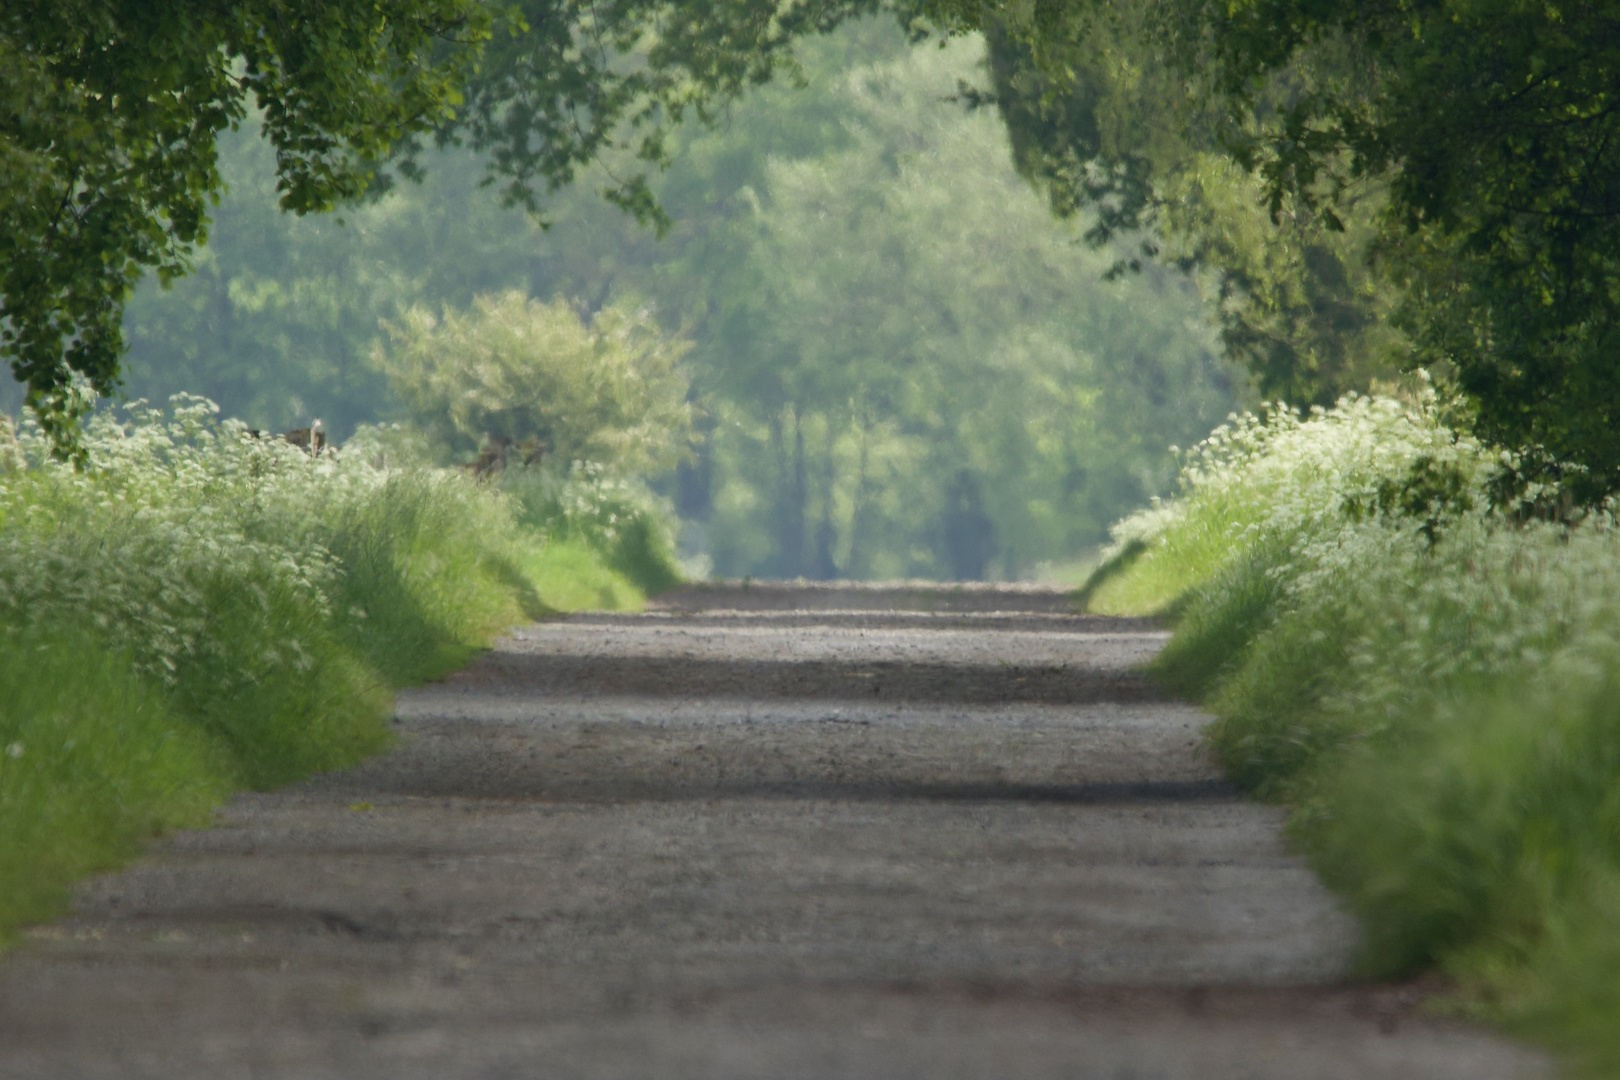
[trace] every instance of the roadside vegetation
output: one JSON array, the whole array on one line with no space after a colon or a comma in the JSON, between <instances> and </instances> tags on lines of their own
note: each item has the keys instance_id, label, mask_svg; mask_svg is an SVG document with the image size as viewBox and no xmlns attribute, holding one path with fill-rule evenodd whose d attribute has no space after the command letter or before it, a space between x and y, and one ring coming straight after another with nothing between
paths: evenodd
<instances>
[{"instance_id":1,"label":"roadside vegetation","mask_svg":"<svg viewBox=\"0 0 1620 1080\"><path fill-rule=\"evenodd\" d=\"M573 474L512 483L516 494L459 470L433 467L403 432L374 428L317 455L218 418L204 399L179 397L169 412L139 406L97 414L84 436L84 467L59 462L36 425L0 432L0 846L0 941L58 910L72 880L129 859L143 840L167 828L204 823L232 789L270 787L350 764L388 744L392 689L446 674L513 622L571 608L627 608L675 580L663 518L638 490L580 464Z\"/></svg>"},{"instance_id":2,"label":"roadside vegetation","mask_svg":"<svg viewBox=\"0 0 1620 1080\"><path fill-rule=\"evenodd\" d=\"M1304 418L1282 407L1233 419L1183 457L1182 493L1116 525L1113 558L1087 586L1092 611L1168 614L1177 630L1156 664L1169 686L1206 702L1218 718L1209 737L1231 776L1250 791L1293 806L1292 835L1366 923L1360 965L1367 976L1394 977L1438 967L1457 981L1456 1002L1564 1051L1591 1076L1620 1072L1620 993L1612 976L1620 953L1620 681L1620 531L1612 504L1579 512L1554 489L1509 485L1518 461L1454 429L1448 402L1421 383L1405 398L1349 396Z\"/></svg>"}]
</instances>

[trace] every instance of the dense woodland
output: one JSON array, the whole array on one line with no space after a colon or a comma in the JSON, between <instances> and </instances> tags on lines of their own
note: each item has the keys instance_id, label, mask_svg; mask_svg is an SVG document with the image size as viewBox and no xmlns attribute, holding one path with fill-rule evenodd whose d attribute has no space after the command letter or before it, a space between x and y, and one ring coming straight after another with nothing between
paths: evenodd
<instances>
[{"instance_id":1,"label":"dense woodland","mask_svg":"<svg viewBox=\"0 0 1620 1080\"><path fill-rule=\"evenodd\" d=\"M984 45L973 38L914 47L891 21L867 20L805 46L802 89L776 84L737 104L714 129L682 129L652 190L672 223L663 239L599 197L600 171L548 202L549 230L484 186L481 157L465 150L423 155L424 177L331 216L292 217L276 210L272 150L250 126L221 142L227 194L194 273L169 285L144 281L127 310L128 395L160 402L179 389L204 394L259 429L288 430L319 417L340 440L361 423L410 418L370 354L408 308L467 310L475 297L515 288L538 300L566 299L588 318L604 308L651 312L668 336L682 338L696 427L679 469L651 477L685 522L685 547L728 576L1015 578L1088 553L1114 519L1172 485L1171 445L1194 442L1233 407L1233 386L1194 279L1170 266L1105 282L1116 251L1091 249L1010 166L1006 128L995 113L952 100L961 81L983 79Z\"/></svg>"}]
</instances>

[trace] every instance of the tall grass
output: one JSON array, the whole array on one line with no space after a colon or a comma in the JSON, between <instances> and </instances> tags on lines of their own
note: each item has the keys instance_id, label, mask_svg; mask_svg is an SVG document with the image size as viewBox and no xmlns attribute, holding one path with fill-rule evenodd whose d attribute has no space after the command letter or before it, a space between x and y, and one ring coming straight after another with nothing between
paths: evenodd
<instances>
[{"instance_id":1,"label":"tall grass","mask_svg":"<svg viewBox=\"0 0 1620 1080\"><path fill-rule=\"evenodd\" d=\"M313 457L280 441L258 439L200 399L180 398L170 414L142 407L95 419L86 439L90 465L81 470L52 460L36 430L0 431L0 832L0 939L56 908L74 878L125 860L145 836L202 819L235 786L263 788L348 764L387 745L391 689L440 675L465 661L495 632L526 617L578 606L634 606L642 595L589 548L554 544L518 523L513 500L454 471L385 467L362 447Z\"/></svg>"},{"instance_id":2,"label":"tall grass","mask_svg":"<svg viewBox=\"0 0 1620 1080\"><path fill-rule=\"evenodd\" d=\"M1091 590L1108 610L1173 611L1177 632L1157 663L1160 676L1217 713L1209 736L1232 777L1260 795L1293 804L1292 830L1324 877L1364 917L1363 971L1385 977L1437 965L1454 976L1470 1007L1568 1051L1576 1068L1604 1077L1620 1073L1620 995L1613 965L1620 957L1620 533L1610 511L1594 512L1577 524L1521 523L1490 511L1485 488L1502 455L1448 429L1440 402L1431 393L1414 402L1353 397L1305 419L1279 411L1234 423L1188 455L1183 494L1119 527L1116 547L1139 550Z\"/></svg>"},{"instance_id":3,"label":"tall grass","mask_svg":"<svg viewBox=\"0 0 1620 1080\"><path fill-rule=\"evenodd\" d=\"M127 657L108 651L94 632L58 630L45 635L0 635L0 794L0 940L20 924L49 917L60 903L65 885L78 877L119 864L143 838L170 827L203 823L227 788L219 751L198 728L179 719L160 691L136 674Z\"/></svg>"}]
</instances>

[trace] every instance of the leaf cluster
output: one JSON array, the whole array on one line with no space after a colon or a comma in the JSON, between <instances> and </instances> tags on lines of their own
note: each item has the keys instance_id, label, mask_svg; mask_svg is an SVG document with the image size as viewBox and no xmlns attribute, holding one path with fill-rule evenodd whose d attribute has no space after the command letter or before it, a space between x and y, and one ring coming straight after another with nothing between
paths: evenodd
<instances>
[{"instance_id":1,"label":"leaf cluster","mask_svg":"<svg viewBox=\"0 0 1620 1080\"><path fill-rule=\"evenodd\" d=\"M471 54L457 49L442 63L429 62L447 40L470 45L486 33L488 15L472 0L386 0L362 3L211 2L123 0L18 1L0 10L0 350L29 389L29 402L58 442L69 443L80 410L69 389L74 373L107 394L119 375L123 302L149 267L167 279L185 272L191 246L206 239L208 206L221 189L214 146L218 132L241 121L250 100L264 111L266 134L276 146L281 206L299 213L325 209L364 190L373 169L402 135L444 122Z\"/></svg>"},{"instance_id":2,"label":"leaf cluster","mask_svg":"<svg viewBox=\"0 0 1620 1080\"><path fill-rule=\"evenodd\" d=\"M1005 122L1019 171L1045 192L1055 213L1087 221L1086 239L1094 245L1128 244L1135 250L1117 260L1110 276L1139 271L1154 260L1192 274L1201 283L1228 355L1247 364L1260 395L1327 406L1342 393L1390 376L1405 344L1386 321L1395 295L1366 265L1384 193L1369 183L1342 192L1349 224L1315 215L1294 200L1267 207L1262 182L1233 160L1225 134L1231 122L1204 76L1174 63L1176 38L1161 9L1152 5L1071 5L1042 23L1041 31L1005 12L984 28L990 46L986 88L965 87L962 95L972 106L996 105ZM1269 108L1291 91L1279 86L1265 100ZM1293 83L1309 84L1306 72L1291 72ZM1317 64L1331 74L1344 65Z\"/></svg>"},{"instance_id":3,"label":"leaf cluster","mask_svg":"<svg viewBox=\"0 0 1620 1080\"><path fill-rule=\"evenodd\" d=\"M1620 8L1608 1L1532 6L1503 0L1409 0L1381 5L1243 4L1205 23L1228 107L1250 122L1234 153L1262 175L1273 206L1290 197L1329 215L1333 196L1360 177L1380 177L1389 187L1388 217L1399 238L1392 243L1407 296L1401 320L1417 343L1419 360L1449 362L1478 408L1476 426L1487 437L1516 446L1537 446L1553 459L1580 467L1570 483L1576 501L1591 503L1620 488L1620 375L1614 362L1620 313ZM1292 63L1337 47L1352 59L1356 93L1330 83L1309 86L1265 123L1253 123L1255 91Z\"/></svg>"},{"instance_id":4,"label":"leaf cluster","mask_svg":"<svg viewBox=\"0 0 1620 1080\"><path fill-rule=\"evenodd\" d=\"M672 161L668 132L689 116L713 124L746 89L768 82L780 66L796 72L792 49L803 37L825 33L849 19L879 10L879 0L743 0L725 3L692 0L521 0L509 9L469 82L465 107L439 133L440 142L464 140L489 154L489 180L501 184L506 199L539 215L543 209L542 192L555 192L612 151L628 151L636 170L623 175L610 171L601 194L662 234L672 222L649 186L649 172L662 172ZM407 154L407 172L415 165L414 149Z\"/></svg>"},{"instance_id":5,"label":"leaf cluster","mask_svg":"<svg viewBox=\"0 0 1620 1080\"><path fill-rule=\"evenodd\" d=\"M1374 4L1177 0L1132 5L1070 0L1012 8L966 0L940 0L924 7L946 27L1000 33L1010 56L996 72L995 96L1010 120L1025 170L1053 187L1057 209L1098 205L1103 223L1195 238L1189 253L1226 273L1232 258L1218 220L1175 219L1176 182L1193 154L1217 153L1249 177L1278 234L1309 254L1296 275L1311 309L1336 304L1349 316L1352 337L1367 332L1387 357L1452 372L1474 405L1473 424L1482 437L1535 451L1566 467L1571 498L1589 505L1620 488L1620 369L1613 363L1620 323L1620 80L1620 8L1608 0L1542 6L1507 0L1400 0ZM1286 369L1306 372L1297 389L1330 388L1333 377L1310 377L1309 348L1273 353L1264 342L1276 325L1248 325L1247 311L1266 308L1271 289L1238 268L1237 307L1229 343L1248 355L1267 387L1284 388ZM1346 324L1331 317L1281 338L1326 343ZM1147 149L1181 144L1181 161ZM1109 133L1122 123L1140 136L1122 141ZM1366 374L1366 365L1349 365L1342 378Z\"/></svg>"}]
</instances>

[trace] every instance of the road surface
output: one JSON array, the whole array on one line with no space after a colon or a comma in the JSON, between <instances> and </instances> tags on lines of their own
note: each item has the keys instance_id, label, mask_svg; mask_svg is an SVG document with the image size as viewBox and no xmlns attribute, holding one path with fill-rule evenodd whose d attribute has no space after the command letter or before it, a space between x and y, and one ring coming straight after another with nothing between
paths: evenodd
<instances>
[{"instance_id":1,"label":"road surface","mask_svg":"<svg viewBox=\"0 0 1620 1080\"><path fill-rule=\"evenodd\" d=\"M0 961L0 1076L13 1080L275 1080L956 1078L1114 1080L1473 1080L1548 1075L1540 1058L1475 1029L1429 1016L1417 987L1355 985L1344 978L1356 927L1280 838L1281 810L1245 801L1225 783L1199 740L1205 714L1164 697L1139 671L1167 636L1146 622L1070 615L1060 592L1026 588L749 586L684 588L644 615L580 615L521 628L455 677L399 696L399 748L353 770L232 802L213 829L173 835L129 871L85 883L70 914Z\"/></svg>"}]
</instances>

